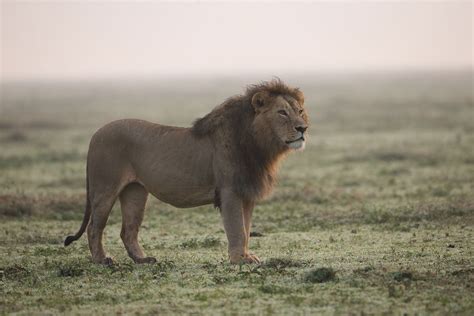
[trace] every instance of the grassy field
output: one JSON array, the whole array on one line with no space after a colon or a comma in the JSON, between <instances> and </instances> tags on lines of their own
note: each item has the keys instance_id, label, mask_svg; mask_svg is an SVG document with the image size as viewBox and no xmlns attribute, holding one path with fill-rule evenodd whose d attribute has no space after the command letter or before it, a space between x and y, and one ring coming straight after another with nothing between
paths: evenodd
<instances>
[{"instance_id":1,"label":"grassy field","mask_svg":"<svg viewBox=\"0 0 474 316\"><path fill-rule=\"evenodd\" d=\"M240 93L245 85L255 79L211 79L176 81L45 83L2 83L0 120L0 313L38 314L129 314L330 314L474 314L474 112L472 74L468 73L389 74L282 78L304 90L311 119L309 144L304 152L291 155L282 165L279 183L273 196L256 206L251 249L265 261L260 265L231 266L227 261L225 236L218 211L209 206L186 210L175 208L150 198L140 238L147 253L159 259L156 265L134 265L127 255L119 237L121 221L119 207L115 206L105 232L105 246L118 263L110 267L92 264L85 237L66 249L62 245L64 237L76 231L82 218L85 199L85 164L88 142L94 131L107 121L127 117L142 118L162 123L186 126L232 94Z\"/></svg>"}]
</instances>

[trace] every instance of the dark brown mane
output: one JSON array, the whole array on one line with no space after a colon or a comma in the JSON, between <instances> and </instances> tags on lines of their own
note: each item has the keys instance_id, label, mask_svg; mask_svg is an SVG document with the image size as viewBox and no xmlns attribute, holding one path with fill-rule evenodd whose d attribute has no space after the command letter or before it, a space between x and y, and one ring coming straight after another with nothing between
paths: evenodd
<instances>
[{"instance_id":1,"label":"dark brown mane","mask_svg":"<svg viewBox=\"0 0 474 316\"><path fill-rule=\"evenodd\" d=\"M269 81L258 83L260 84L249 85L246 90L246 96L252 97L256 93L263 91L267 91L272 95L287 95L293 97L299 104L304 105L304 96L302 92L297 88L289 87L282 81L278 77L276 79Z\"/></svg>"},{"instance_id":2,"label":"dark brown mane","mask_svg":"<svg viewBox=\"0 0 474 316\"><path fill-rule=\"evenodd\" d=\"M231 145L228 149L231 153L232 165L237 168L234 172L233 181L234 189L239 196L246 200L258 200L270 192L276 179L277 162L285 150L269 135L270 131L260 131L256 134L252 125L255 114L251 101L254 94L265 90L272 95L284 95L291 96L301 104L305 103L303 93L298 89L287 86L279 78L270 81L248 86L245 94L231 97L202 118L196 120L190 131L197 137L225 137ZM256 137L264 137L265 141L258 142Z\"/></svg>"},{"instance_id":3,"label":"dark brown mane","mask_svg":"<svg viewBox=\"0 0 474 316\"><path fill-rule=\"evenodd\" d=\"M252 109L251 100L253 95L259 92L266 91L273 95L287 95L293 97L299 104L304 105L304 95L299 89L287 86L283 81L278 78L276 78L270 81L265 81L258 84L248 85L245 94L233 96L222 103L205 116L196 120L193 124L192 128L192 132L195 136L202 137L213 133L224 122L223 117L233 115L239 110L247 112Z\"/></svg>"}]
</instances>

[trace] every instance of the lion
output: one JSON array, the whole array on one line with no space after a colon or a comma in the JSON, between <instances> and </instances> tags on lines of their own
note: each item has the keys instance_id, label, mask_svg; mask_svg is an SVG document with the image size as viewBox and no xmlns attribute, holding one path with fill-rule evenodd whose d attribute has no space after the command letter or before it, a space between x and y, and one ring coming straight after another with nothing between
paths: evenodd
<instances>
[{"instance_id":1,"label":"lion","mask_svg":"<svg viewBox=\"0 0 474 316\"><path fill-rule=\"evenodd\" d=\"M228 99L205 116L196 120L190 128L160 125L141 120L127 119L112 122L99 129L91 139L87 158L86 185L87 194L85 213L81 227L76 234L65 239L65 247L80 238L86 229L93 262L109 265L114 262L105 252L102 242L103 231L115 201L120 200L122 215L122 226L120 235L128 254L135 263L155 263L156 259L145 255L138 241L138 234L144 215L145 206L149 194L178 208L189 208L213 203L220 211L228 243L228 255L231 263L261 263L260 259L249 251L249 243L252 215L255 204L270 193L275 183L278 163L290 150L304 150L307 135L308 117L304 107L304 95L300 89L287 86L279 78L270 81L248 86L245 93Z\"/></svg>"}]
</instances>

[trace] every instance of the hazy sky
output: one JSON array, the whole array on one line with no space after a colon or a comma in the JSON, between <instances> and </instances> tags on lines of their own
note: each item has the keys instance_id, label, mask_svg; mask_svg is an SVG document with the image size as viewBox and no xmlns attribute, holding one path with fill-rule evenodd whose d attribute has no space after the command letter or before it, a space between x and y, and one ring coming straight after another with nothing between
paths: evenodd
<instances>
[{"instance_id":1,"label":"hazy sky","mask_svg":"<svg viewBox=\"0 0 474 316\"><path fill-rule=\"evenodd\" d=\"M451 1L441 2L371 2L231 3L188 2L183 3L92 1L19 2L2 0L1 29L2 79L40 78L77 78L123 76L159 76L193 74L228 74L268 72L277 75L284 73L306 73L335 70L339 71L408 69L443 69L473 67L472 3Z\"/></svg>"}]
</instances>

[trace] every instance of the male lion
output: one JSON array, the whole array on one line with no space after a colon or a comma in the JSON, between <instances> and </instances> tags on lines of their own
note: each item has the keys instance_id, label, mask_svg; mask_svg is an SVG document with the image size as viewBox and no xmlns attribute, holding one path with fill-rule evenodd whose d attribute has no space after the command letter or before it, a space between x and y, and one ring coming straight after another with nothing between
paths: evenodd
<instances>
[{"instance_id":1,"label":"male lion","mask_svg":"<svg viewBox=\"0 0 474 316\"><path fill-rule=\"evenodd\" d=\"M122 211L122 222L121 237L129 255L137 263L154 263L156 258L146 257L137 240L139 228L142 222L147 197L150 193L162 201L181 208L188 208L213 203L220 208L228 243L228 251L231 263L259 263L260 259L248 251L252 213L255 203L270 192L274 183L278 161L291 149L303 149L305 145L305 135L308 125L308 119L304 107L304 95L299 89L289 87L278 79L247 87L246 94L232 97L203 117L197 120L191 128L165 126L140 120L127 119L112 122L99 129L91 139L87 160L87 203L83 222L77 234L66 238L65 247L80 238L86 228L92 259L95 263L112 264L112 259L106 256L102 243L102 235L113 204L119 197Z\"/></svg>"}]
</instances>

